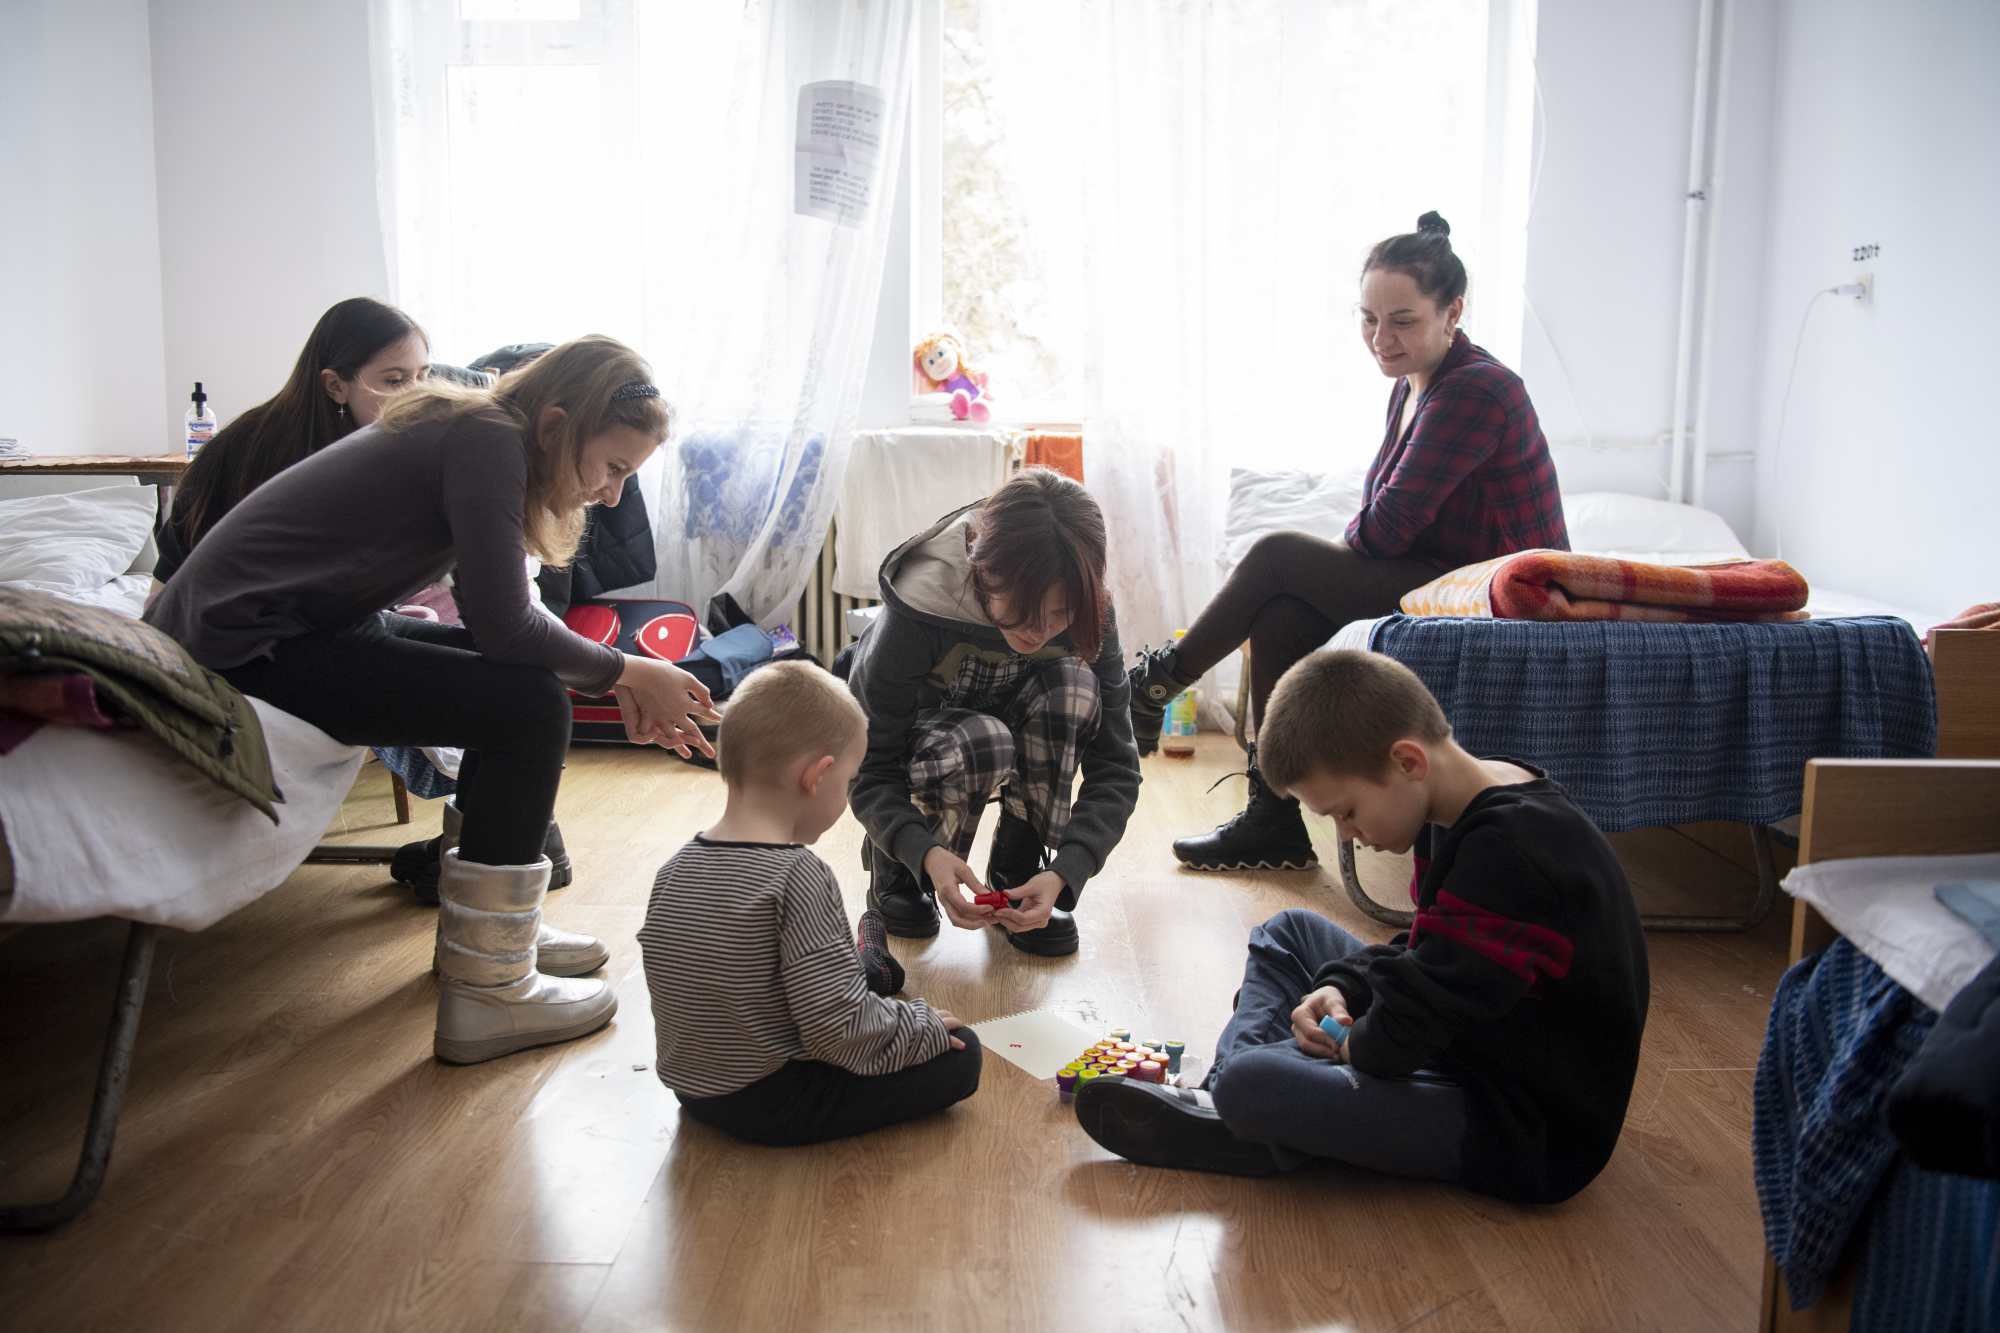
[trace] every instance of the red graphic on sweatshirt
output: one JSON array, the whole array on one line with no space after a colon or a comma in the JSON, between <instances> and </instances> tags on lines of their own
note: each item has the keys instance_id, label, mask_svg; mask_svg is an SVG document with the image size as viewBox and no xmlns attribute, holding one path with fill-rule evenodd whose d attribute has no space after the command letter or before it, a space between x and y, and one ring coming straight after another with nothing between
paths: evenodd
<instances>
[{"instance_id":1,"label":"red graphic on sweatshirt","mask_svg":"<svg viewBox=\"0 0 2000 1333\"><path fill-rule=\"evenodd\" d=\"M1542 926L1517 921L1461 899L1448 892L1440 891L1431 909L1418 911L1413 923L1410 944L1414 948L1418 932L1426 931L1462 943L1511 971L1530 984L1530 995L1539 993L1543 978L1562 979L1573 964L1574 948L1567 938Z\"/></svg>"}]
</instances>

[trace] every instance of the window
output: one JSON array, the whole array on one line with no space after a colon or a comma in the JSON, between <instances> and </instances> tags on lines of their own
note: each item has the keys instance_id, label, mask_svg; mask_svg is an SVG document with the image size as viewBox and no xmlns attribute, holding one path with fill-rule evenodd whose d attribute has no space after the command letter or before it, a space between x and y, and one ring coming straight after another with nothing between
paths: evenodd
<instances>
[{"instance_id":1,"label":"window","mask_svg":"<svg viewBox=\"0 0 2000 1333\"><path fill-rule=\"evenodd\" d=\"M940 61L941 213L940 293L942 322L958 330L974 365L990 374L1002 415L1009 419L1065 419L1075 416L1065 354L1074 355L1074 336L1059 327L1045 272L1029 236L1008 145L994 104L997 93L982 34L980 0L943 0Z\"/></svg>"}]
</instances>

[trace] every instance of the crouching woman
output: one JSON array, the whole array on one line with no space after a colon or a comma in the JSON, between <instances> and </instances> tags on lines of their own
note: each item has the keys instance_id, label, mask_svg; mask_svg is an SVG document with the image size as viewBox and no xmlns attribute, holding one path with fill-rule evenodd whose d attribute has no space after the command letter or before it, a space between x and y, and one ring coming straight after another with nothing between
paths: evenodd
<instances>
[{"instance_id":1,"label":"crouching woman","mask_svg":"<svg viewBox=\"0 0 2000 1333\"><path fill-rule=\"evenodd\" d=\"M940 910L960 929L1003 928L1011 945L1031 954L1060 957L1077 951L1077 897L1122 838L1141 781L1114 614L1105 586L1106 534L1102 511L1082 485L1043 468L1025 469L983 502L951 513L889 554L880 573L884 612L857 646L849 683L868 716L868 748L849 801L868 836L869 905L883 913L890 933L910 938L936 935ZM997 797L1001 806L984 883L966 862L984 808ZM1006 894L1007 907L972 902L963 889ZM1084 781L1071 800L1079 767Z\"/></svg>"},{"instance_id":2,"label":"crouching woman","mask_svg":"<svg viewBox=\"0 0 2000 1333\"><path fill-rule=\"evenodd\" d=\"M530 607L523 551L560 565L575 551L588 503L617 504L625 481L668 435L672 417L643 360L614 340L593 336L561 346L487 390L426 381L393 398L378 420L275 474L216 522L144 616L236 686L354 746L459 746L466 751L459 776L460 842L442 858L437 963L441 978L434 1051L446 1063L471 1063L587 1034L611 1020L617 1000L602 980L566 980L601 967L609 953L599 941L541 925L551 863L542 851L570 737L569 686L597 695L615 687L631 740L708 749L690 713L708 714L708 691L683 670L588 641ZM445 626L380 611L454 570L463 626Z\"/></svg>"}]
</instances>

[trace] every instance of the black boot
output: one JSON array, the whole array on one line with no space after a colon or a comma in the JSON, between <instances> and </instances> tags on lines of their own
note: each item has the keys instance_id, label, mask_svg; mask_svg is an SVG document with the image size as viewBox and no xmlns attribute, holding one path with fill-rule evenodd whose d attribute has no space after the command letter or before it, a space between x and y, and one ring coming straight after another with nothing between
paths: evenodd
<instances>
[{"instance_id":1,"label":"black boot","mask_svg":"<svg viewBox=\"0 0 2000 1333\"><path fill-rule=\"evenodd\" d=\"M1157 752L1166 707L1173 698L1196 683L1199 677L1187 678L1180 674L1175 649L1170 646L1155 650L1149 646L1140 652L1138 663L1128 672L1131 720L1139 754L1143 757Z\"/></svg>"},{"instance_id":2,"label":"black boot","mask_svg":"<svg viewBox=\"0 0 2000 1333\"><path fill-rule=\"evenodd\" d=\"M390 864L391 879L411 885L419 904L436 907L439 903L438 890L443 838L439 837L401 845ZM551 861L550 890L566 887L573 881L573 866L565 848L559 825L551 819L545 840L544 853Z\"/></svg>"},{"instance_id":3,"label":"black boot","mask_svg":"<svg viewBox=\"0 0 2000 1333\"><path fill-rule=\"evenodd\" d=\"M1317 866L1317 859L1296 798L1279 799L1265 783L1253 759L1248 771L1249 797L1244 810L1208 834L1176 840L1173 845L1174 854L1188 869L1210 871L1268 869L1301 870Z\"/></svg>"},{"instance_id":4,"label":"black boot","mask_svg":"<svg viewBox=\"0 0 2000 1333\"><path fill-rule=\"evenodd\" d=\"M872 872L866 901L868 910L880 912L889 935L907 938L927 938L935 936L939 931L938 913L934 896L925 890L901 862L864 841L863 848L864 867Z\"/></svg>"},{"instance_id":5,"label":"black boot","mask_svg":"<svg viewBox=\"0 0 2000 1333\"><path fill-rule=\"evenodd\" d=\"M1014 816L1003 807L995 829L985 882L989 890L1005 892L1016 889L1045 869L1043 837L1026 821ZM1072 912L1077 898L1065 885L1045 926L1025 932L1006 931L1010 945L1036 956L1066 956L1077 952L1079 936Z\"/></svg>"}]
</instances>

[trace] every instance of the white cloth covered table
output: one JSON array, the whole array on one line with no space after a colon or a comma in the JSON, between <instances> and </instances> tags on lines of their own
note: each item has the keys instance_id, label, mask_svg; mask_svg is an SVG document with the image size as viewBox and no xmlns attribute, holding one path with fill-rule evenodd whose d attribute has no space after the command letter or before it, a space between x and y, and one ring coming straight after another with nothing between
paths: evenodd
<instances>
[{"instance_id":1,"label":"white cloth covered table","mask_svg":"<svg viewBox=\"0 0 2000 1333\"><path fill-rule=\"evenodd\" d=\"M998 430L960 427L913 427L859 432L854 437L836 513L834 591L849 597L878 599L880 565L891 551L944 515L994 493L1007 479L1006 436Z\"/></svg>"},{"instance_id":2,"label":"white cloth covered table","mask_svg":"<svg viewBox=\"0 0 2000 1333\"><path fill-rule=\"evenodd\" d=\"M318 842L338 810L367 751L340 744L306 722L253 698L271 757L274 780L284 796L276 826L245 802L205 778L140 732L46 725L0 760L0 823L12 854L15 882L11 896L0 900L0 922L50 922L112 915L190 930L201 930L283 882Z\"/></svg>"}]
</instances>

